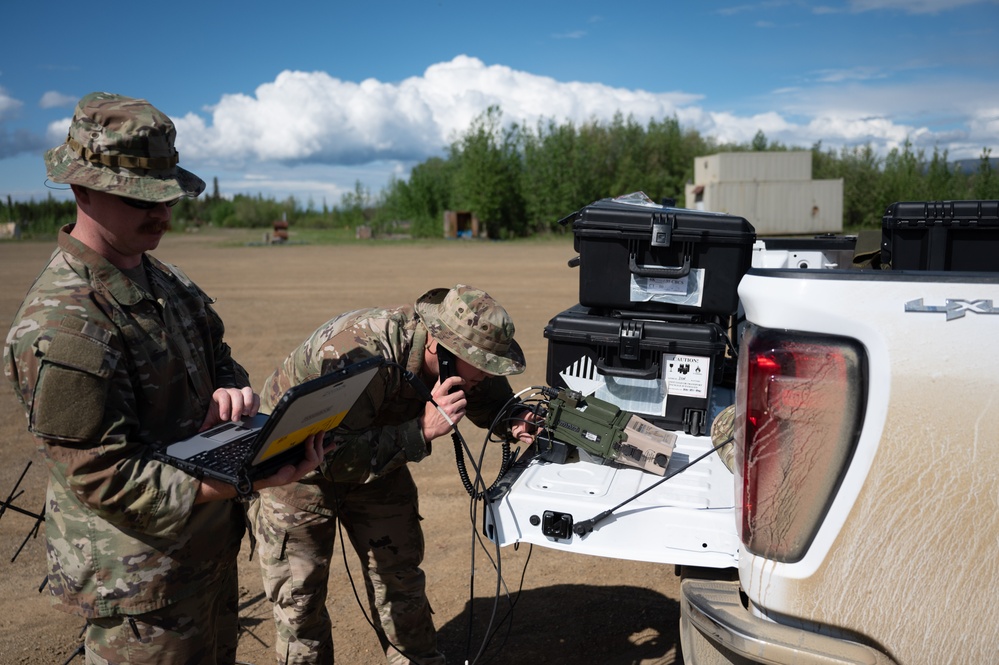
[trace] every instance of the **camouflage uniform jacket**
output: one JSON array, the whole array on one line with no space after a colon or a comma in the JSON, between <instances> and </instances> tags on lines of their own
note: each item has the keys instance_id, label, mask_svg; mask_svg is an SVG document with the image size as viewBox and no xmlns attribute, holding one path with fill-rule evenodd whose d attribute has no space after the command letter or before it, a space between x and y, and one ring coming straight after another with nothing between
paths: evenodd
<instances>
[{"instance_id":1,"label":"camouflage uniform jacket","mask_svg":"<svg viewBox=\"0 0 999 665\"><path fill-rule=\"evenodd\" d=\"M419 420L426 403L395 367L382 367L333 436L336 446L319 468L296 483L267 490L278 500L298 508L325 515L334 515L334 507L325 505L322 485L329 481L363 483L381 476L409 462L418 462L431 451L423 436ZM373 308L344 313L323 325L295 350L267 380L261 393L262 410L270 410L284 392L293 386L367 357L378 355L409 370L430 388L436 381L425 373L423 363L428 331L412 305L393 308ZM513 395L507 377L487 377L469 392L466 416L478 426L488 430L493 419Z\"/></svg>"},{"instance_id":2,"label":"camouflage uniform jacket","mask_svg":"<svg viewBox=\"0 0 999 665\"><path fill-rule=\"evenodd\" d=\"M249 385L245 370L231 358L229 347L222 341L224 329L207 296L180 272L147 256L143 259L152 295L126 277L120 270L69 235L70 225L59 232L58 248L27 294L9 332L4 353L4 369L26 411L29 429L41 446L49 471L45 511L49 568L48 583L59 609L89 617L144 613L191 595L234 563L244 529L241 507L231 500L194 505L198 481L176 468L148 458L152 448L193 434L202 423L215 388Z\"/></svg>"}]
</instances>

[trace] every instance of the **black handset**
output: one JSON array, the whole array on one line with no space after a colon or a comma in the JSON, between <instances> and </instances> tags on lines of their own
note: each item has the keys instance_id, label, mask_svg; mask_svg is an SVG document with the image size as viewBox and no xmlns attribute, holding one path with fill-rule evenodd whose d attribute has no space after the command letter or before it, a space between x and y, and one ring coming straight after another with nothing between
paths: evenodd
<instances>
[{"instance_id":1,"label":"black handset","mask_svg":"<svg viewBox=\"0 0 999 665\"><path fill-rule=\"evenodd\" d=\"M445 380L453 376L458 376L456 359L453 353L442 345L438 343L437 348L437 355L439 370L439 383L444 384Z\"/></svg>"}]
</instances>

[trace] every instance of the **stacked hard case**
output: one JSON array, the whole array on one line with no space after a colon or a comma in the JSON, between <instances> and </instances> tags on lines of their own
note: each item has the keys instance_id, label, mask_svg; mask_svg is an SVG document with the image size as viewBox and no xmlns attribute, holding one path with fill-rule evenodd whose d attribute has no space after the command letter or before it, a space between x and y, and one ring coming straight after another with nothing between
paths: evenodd
<instances>
[{"instance_id":1,"label":"stacked hard case","mask_svg":"<svg viewBox=\"0 0 999 665\"><path fill-rule=\"evenodd\" d=\"M881 266L897 270L966 271L999 272L999 260L994 251L995 240L999 237L999 200L970 201L897 202L889 206L882 219Z\"/></svg>"},{"instance_id":2,"label":"stacked hard case","mask_svg":"<svg viewBox=\"0 0 999 665\"><path fill-rule=\"evenodd\" d=\"M714 387L724 380L727 331L718 323L678 322L650 318L622 317L577 305L551 318L543 333L548 340L547 383L552 386L570 388L612 403L664 429L681 430L694 435L705 433L708 429Z\"/></svg>"},{"instance_id":3,"label":"stacked hard case","mask_svg":"<svg viewBox=\"0 0 999 665\"><path fill-rule=\"evenodd\" d=\"M574 247L579 254L580 282L578 303L591 307L657 312L684 312L696 314L732 314L738 307L737 284L751 264L755 230L743 217L648 204L627 203L612 199L604 199L583 208L562 222L572 222Z\"/></svg>"},{"instance_id":4,"label":"stacked hard case","mask_svg":"<svg viewBox=\"0 0 999 665\"><path fill-rule=\"evenodd\" d=\"M561 221L571 226L578 257L569 263L579 268L579 302L551 319L543 332L548 341L547 381L551 386L570 388L613 403L662 428L698 435L708 433L712 419L714 392L733 368L733 359L728 353L731 318L738 308L737 285L751 264L756 231L745 218L655 204L647 199L631 196L626 199L603 199L581 209Z\"/></svg>"}]
</instances>

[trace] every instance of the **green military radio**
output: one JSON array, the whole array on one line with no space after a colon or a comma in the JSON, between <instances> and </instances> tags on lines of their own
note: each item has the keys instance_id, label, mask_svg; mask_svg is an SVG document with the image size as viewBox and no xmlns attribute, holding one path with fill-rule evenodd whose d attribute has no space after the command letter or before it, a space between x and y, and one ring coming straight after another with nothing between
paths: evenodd
<instances>
[{"instance_id":1,"label":"green military radio","mask_svg":"<svg viewBox=\"0 0 999 665\"><path fill-rule=\"evenodd\" d=\"M677 438L676 434L658 427L606 401L571 390L560 390L556 396L550 399L545 421L549 437L555 442L570 444L595 456L642 469L660 475L664 475Z\"/></svg>"}]
</instances>

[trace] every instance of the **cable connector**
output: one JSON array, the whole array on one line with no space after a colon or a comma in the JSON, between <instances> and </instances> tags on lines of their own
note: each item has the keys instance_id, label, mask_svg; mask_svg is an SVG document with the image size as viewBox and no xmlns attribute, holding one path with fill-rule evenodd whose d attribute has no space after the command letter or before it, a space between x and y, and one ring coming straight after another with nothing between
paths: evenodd
<instances>
[{"instance_id":1,"label":"cable connector","mask_svg":"<svg viewBox=\"0 0 999 665\"><path fill-rule=\"evenodd\" d=\"M581 537L587 535L593 531L596 525L611 514L613 510L607 510L592 518L575 523L572 528L574 534Z\"/></svg>"},{"instance_id":2,"label":"cable connector","mask_svg":"<svg viewBox=\"0 0 999 665\"><path fill-rule=\"evenodd\" d=\"M436 404L430 391L426 386L412 371L400 367L401 372L404 379L419 394L421 398L428 402Z\"/></svg>"},{"instance_id":3,"label":"cable connector","mask_svg":"<svg viewBox=\"0 0 999 665\"><path fill-rule=\"evenodd\" d=\"M432 394L423 382L412 372L398 365L403 377L425 401L433 405L451 427L455 428L456 424L440 406L436 402L433 398Z\"/></svg>"}]
</instances>

